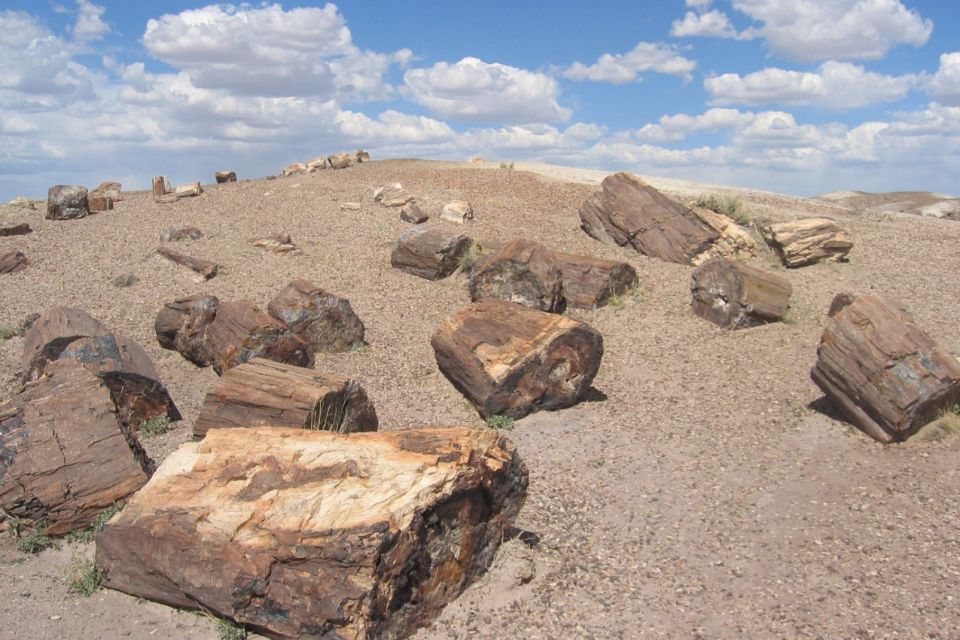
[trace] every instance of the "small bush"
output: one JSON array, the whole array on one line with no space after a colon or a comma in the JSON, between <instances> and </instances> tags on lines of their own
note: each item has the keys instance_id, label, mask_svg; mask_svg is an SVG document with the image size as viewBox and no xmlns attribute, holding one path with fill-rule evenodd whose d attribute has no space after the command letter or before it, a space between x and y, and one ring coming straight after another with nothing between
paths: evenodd
<instances>
[{"instance_id":1,"label":"small bush","mask_svg":"<svg viewBox=\"0 0 960 640\"><path fill-rule=\"evenodd\" d=\"M750 224L751 219L745 208L740 200L732 196L701 195L696 202L697 206L708 209L727 216L734 220L739 224L745 226Z\"/></svg>"},{"instance_id":2,"label":"small bush","mask_svg":"<svg viewBox=\"0 0 960 640\"><path fill-rule=\"evenodd\" d=\"M170 426L170 419L168 415L164 414L152 418L142 423L139 428L140 437L146 439L162 435L168 431Z\"/></svg>"},{"instance_id":3,"label":"small bush","mask_svg":"<svg viewBox=\"0 0 960 640\"><path fill-rule=\"evenodd\" d=\"M499 169L513 170L514 168L514 162L501 162L499 166L501 168Z\"/></svg>"},{"instance_id":4,"label":"small bush","mask_svg":"<svg viewBox=\"0 0 960 640\"><path fill-rule=\"evenodd\" d=\"M40 521L32 526L27 526L18 518L8 518L7 523L7 527L8 535L14 539L16 549L22 553L31 554L36 554L48 548L55 546L55 542L46 535L46 531L47 525L46 521Z\"/></svg>"},{"instance_id":5,"label":"small bush","mask_svg":"<svg viewBox=\"0 0 960 640\"><path fill-rule=\"evenodd\" d=\"M505 430L513 430L516 422L511 418L500 415L495 415L487 418L486 423L490 428Z\"/></svg>"},{"instance_id":6,"label":"small bush","mask_svg":"<svg viewBox=\"0 0 960 640\"><path fill-rule=\"evenodd\" d=\"M356 355L363 356L367 355L369 352L369 346L365 343L355 343L350 349L351 353Z\"/></svg>"},{"instance_id":7,"label":"small bush","mask_svg":"<svg viewBox=\"0 0 960 640\"><path fill-rule=\"evenodd\" d=\"M18 331L15 327L7 326L2 326L0 329L0 341L4 341L12 338L18 335Z\"/></svg>"},{"instance_id":8,"label":"small bush","mask_svg":"<svg viewBox=\"0 0 960 640\"><path fill-rule=\"evenodd\" d=\"M236 624L230 620L224 619L218 619L217 624L218 640L245 640L247 637L247 632L245 628Z\"/></svg>"},{"instance_id":9,"label":"small bush","mask_svg":"<svg viewBox=\"0 0 960 640\"><path fill-rule=\"evenodd\" d=\"M94 541L96 537L103 529L106 523L117 513L123 509L124 504L118 501L99 514L95 520L89 525L82 529L74 531L68 534L67 541L71 543L89 543Z\"/></svg>"},{"instance_id":10,"label":"small bush","mask_svg":"<svg viewBox=\"0 0 960 640\"><path fill-rule=\"evenodd\" d=\"M80 563L73 565L68 576L68 588L70 592L88 597L100 588L101 576L99 569L91 561L85 561Z\"/></svg>"}]
</instances>

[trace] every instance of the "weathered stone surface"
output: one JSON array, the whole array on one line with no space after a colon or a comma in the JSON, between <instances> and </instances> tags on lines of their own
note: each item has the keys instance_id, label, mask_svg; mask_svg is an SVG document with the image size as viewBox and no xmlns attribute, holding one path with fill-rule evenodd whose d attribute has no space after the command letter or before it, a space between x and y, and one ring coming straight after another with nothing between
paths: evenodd
<instances>
[{"instance_id":1,"label":"weathered stone surface","mask_svg":"<svg viewBox=\"0 0 960 640\"><path fill-rule=\"evenodd\" d=\"M557 409L575 404L584 396L598 370L603 353L603 337L589 325L564 316L544 312L496 299L484 299L467 306L442 323L431 339L437 362L442 373L476 408L484 418L496 415L518 418L542 409Z\"/></svg>"},{"instance_id":2,"label":"weathered stone surface","mask_svg":"<svg viewBox=\"0 0 960 640\"><path fill-rule=\"evenodd\" d=\"M415 224L421 224L426 222L429 220L429 216L423 211L415 201L411 201L401 207L400 213L400 217L403 221Z\"/></svg>"},{"instance_id":3,"label":"weathered stone surface","mask_svg":"<svg viewBox=\"0 0 960 640\"><path fill-rule=\"evenodd\" d=\"M32 229L28 223L0 223L0 237L6 237L18 235L23 235L31 233Z\"/></svg>"},{"instance_id":4,"label":"weathered stone surface","mask_svg":"<svg viewBox=\"0 0 960 640\"><path fill-rule=\"evenodd\" d=\"M18 196L9 202L10 205L28 209L36 209L35 204L30 199L23 196Z\"/></svg>"},{"instance_id":5,"label":"weathered stone surface","mask_svg":"<svg viewBox=\"0 0 960 640\"><path fill-rule=\"evenodd\" d=\"M207 394L193 429L194 439L202 439L210 429L223 428L282 427L350 433L377 430L378 422L376 412L364 389L357 381L344 377L258 358L254 358L247 362L224 372L223 376L215 382Z\"/></svg>"},{"instance_id":6,"label":"weathered stone surface","mask_svg":"<svg viewBox=\"0 0 960 640\"><path fill-rule=\"evenodd\" d=\"M105 181L90 192L90 196L97 196L106 198L110 198L114 203L122 200L121 191L122 187L121 183L113 181Z\"/></svg>"},{"instance_id":7,"label":"weathered stone surface","mask_svg":"<svg viewBox=\"0 0 960 640\"><path fill-rule=\"evenodd\" d=\"M370 154L362 149L358 149L355 154L356 161L357 163L370 162Z\"/></svg>"},{"instance_id":8,"label":"weathered stone surface","mask_svg":"<svg viewBox=\"0 0 960 640\"><path fill-rule=\"evenodd\" d=\"M744 328L782 320L787 313L792 287L789 281L781 276L763 271L740 262L724 258L715 258L699 266L694 272L691 279L692 307L695 314L722 327L733 329Z\"/></svg>"},{"instance_id":9,"label":"weathered stone surface","mask_svg":"<svg viewBox=\"0 0 960 640\"><path fill-rule=\"evenodd\" d=\"M46 219L53 220L65 220L86 217L90 212L88 202L88 194L87 189L81 186L55 185L48 190L47 210Z\"/></svg>"},{"instance_id":10,"label":"weathered stone surface","mask_svg":"<svg viewBox=\"0 0 960 640\"><path fill-rule=\"evenodd\" d=\"M175 188L174 193L178 198L193 197L200 196L203 192L201 182L195 182L178 186Z\"/></svg>"},{"instance_id":11,"label":"weathered stone surface","mask_svg":"<svg viewBox=\"0 0 960 640\"><path fill-rule=\"evenodd\" d=\"M799 220L765 225L760 228L764 238L781 259L784 265L791 268L809 265L824 261L844 261L853 245L851 236L833 221L827 218L807 218Z\"/></svg>"},{"instance_id":12,"label":"weathered stone surface","mask_svg":"<svg viewBox=\"0 0 960 640\"><path fill-rule=\"evenodd\" d=\"M740 260L746 260L757 255L758 251L757 243L752 234L727 216L709 209L693 206L691 211L714 230L718 235L718 239L706 250L693 258L691 262L694 266L698 266L713 258L726 258Z\"/></svg>"},{"instance_id":13,"label":"weathered stone surface","mask_svg":"<svg viewBox=\"0 0 960 640\"><path fill-rule=\"evenodd\" d=\"M344 202L339 205L339 210L350 211L358 211L362 209L361 203L357 202Z\"/></svg>"},{"instance_id":14,"label":"weathered stone surface","mask_svg":"<svg viewBox=\"0 0 960 640\"><path fill-rule=\"evenodd\" d=\"M204 259L191 256L178 252L166 247L162 246L155 251L161 256L181 266L186 267L198 275L199 281L208 280L216 276L219 270L219 265L211 261Z\"/></svg>"},{"instance_id":15,"label":"weathered stone surface","mask_svg":"<svg viewBox=\"0 0 960 640\"><path fill-rule=\"evenodd\" d=\"M88 197L88 204L90 213L108 211L114 209L114 201L111 197L91 194Z\"/></svg>"},{"instance_id":16,"label":"weathered stone surface","mask_svg":"<svg viewBox=\"0 0 960 640\"><path fill-rule=\"evenodd\" d=\"M916 325L912 315L877 295L857 296L840 293L831 308L832 314L822 335L811 377L837 409L852 423L874 439L886 443L904 440L960 401L960 362Z\"/></svg>"},{"instance_id":17,"label":"weathered stone surface","mask_svg":"<svg viewBox=\"0 0 960 640\"><path fill-rule=\"evenodd\" d=\"M255 246L275 253L288 253L297 250L297 246L292 240L289 234L283 233L257 238L250 239L249 242Z\"/></svg>"},{"instance_id":18,"label":"weathered stone surface","mask_svg":"<svg viewBox=\"0 0 960 640\"><path fill-rule=\"evenodd\" d=\"M145 484L154 468L134 435L119 419L110 391L101 379L74 361L52 362L42 380L27 385L23 392L0 405L0 509L28 526L45 522L47 535L61 535L89 524L104 510L115 502L126 498Z\"/></svg>"},{"instance_id":19,"label":"weathered stone surface","mask_svg":"<svg viewBox=\"0 0 960 640\"><path fill-rule=\"evenodd\" d=\"M107 587L179 607L204 609L275 638L401 638L426 625L488 567L501 540L524 502L528 472L509 441L491 429L440 428L343 435L282 428L212 429L201 443L187 443L167 458L151 480L106 527L97 540L96 561Z\"/></svg>"},{"instance_id":20,"label":"weathered stone surface","mask_svg":"<svg viewBox=\"0 0 960 640\"><path fill-rule=\"evenodd\" d=\"M173 190L167 177L163 176L154 176L152 179L152 193L155 199L161 198L167 194L170 194Z\"/></svg>"},{"instance_id":21,"label":"weathered stone surface","mask_svg":"<svg viewBox=\"0 0 960 640\"><path fill-rule=\"evenodd\" d=\"M401 207L414 200L413 195L406 191L399 182L379 188L374 192L374 201L386 207Z\"/></svg>"},{"instance_id":22,"label":"weathered stone surface","mask_svg":"<svg viewBox=\"0 0 960 640\"><path fill-rule=\"evenodd\" d=\"M441 279L450 275L462 265L470 253L477 250L477 243L467 236L448 232L440 228L430 228L419 226L403 232L391 254L391 266L411 274L431 280Z\"/></svg>"},{"instance_id":23,"label":"weathered stone surface","mask_svg":"<svg viewBox=\"0 0 960 640\"><path fill-rule=\"evenodd\" d=\"M333 169L341 169L349 167L352 165L354 159L349 153L342 153L338 154L332 155L327 158L328 166Z\"/></svg>"},{"instance_id":24,"label":"weathered stone surface","mask_svg":"<svg viewBox=\"0 0 960 640\"><path fill-rule=\"evenodd\" d=\"M457 223L462 223L466 221L474 219L474 213L471 204L466 201L458 200L449 202L442 207L441 215L441 219Z\"/></svg>"},{"instance_id":25,"label":"weathered stone surface","mask_svg":"<svg viewBox=\"0 0 960 640\"><path fill-rule=\"evenodd\" d=\"M186 240L199 240L203 235L201 230L192 226L178 226L165 230L160 236L161 242L172 242Z\"/></svg>"},{"instance_id":26,"label":"weathered stone surface","mask_svg":"<svg viewBox=\"0 0 960 640\"><path fill-rule=\"evenodd\" d=\"M49 363L58 359L66 347L80 338L105 336L111 333L108 328L84 311L79 309L58 306L45 309L34 320L27 331L23 334L25 339L21 363L21 371L25 381L34 381L40 377Z\"/></svg>"},{"instance_id":27,"label":"weathered stone surface","mask_svg":"<svg viewBox=\"0 0 960 640\"><path fill-rule=\"evenodd\" d=\"M302 279L298 279L289 283L268 305L268 314L286 325L315 351L326 352L344 352L364 344L365 326L353 310L349 300L337 296L324 290L310 282Z\"/></svg>"},{"instance_id":28,"label":"weathered stone surface","mask_svg":"<svg viewBox=\"0 0 960 640\"><path fill-rule=\"evenodd\" d=\"M283 169L281 173L282 177L288 177L293 175L297 175L307 173L308 169L306 165L302 163L292 163Z\"/></svg>"},{"instance_id":29,"label":"weathered stone surface","mask_svg":"<svg viewBox=\"0 0 960 640\"><path fill-rule=\"evenodd\" d=\"M26 255L19 251L15 250L6 253L0 254L0 274L7 274L21 271L27 268L28 262Z\"/></svg>"},{"instance_id":30,"label":"weathered stone surface","mask_svg":"<svg viewBox=\"0 0 960 640\"><path fill-rule=\"evenodd\" d=\"M598 240L632 248L641 254L681 264L691 264L694 258L708 249L719 236L714 230L684 206L668 198L631 174L621 172L605 178L601 184L601 190L590 197L582 204L579 213L582 227L587 234Z\"/></svg>"},{"instance_id":31,"label":"weathered stone surface","mask_svg":"<svg viewBox=\"0 0 960 640\"><path fill-rule=\"evenodd\" d=\"M215 181L219 184L229 183L237 181L237 177L235 171L220 171L215 173Z\"/></svg>"},{"instance_id":32,"label":"weathered stone surface","mask_svg":"<svg viewBox=\"0 0 960 640\"><path fill-rule=\"evenodd\" d=\"M114 287L125 288L133 285L139 281L139 278L135 275L131 273L126 273L115 277L111 281Z\"/></svg>"}]
</instances>

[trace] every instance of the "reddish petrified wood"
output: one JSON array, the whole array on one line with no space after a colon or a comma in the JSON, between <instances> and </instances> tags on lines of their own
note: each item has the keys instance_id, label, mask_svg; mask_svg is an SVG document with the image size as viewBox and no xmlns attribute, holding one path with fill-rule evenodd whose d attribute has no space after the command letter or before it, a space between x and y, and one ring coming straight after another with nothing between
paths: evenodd
<instances>
[{"instance_id":1,"label":"reddish petrified wood","mask_svg":"<svg viewBox=\"0 0 960 640\"><path fill-rule=\"evenodd\" d=\"M14 250L0 255L0 274L7 274L22 271L28 266L28 259L22 252Z\"/></svg>"},{"instance_id":2,"label":"reddish petrified wood","mask_svg":"<svg viewBox=\"0 0 960 640\"><path fill-rule=\"evenodd\" d=\"M303 279L298 279L290 282L268 305L268 311L271 316L289 326L291 331L303 339L314 351L327 352L344 352L364 344L365 326L354 312L348 299L334 295Z\"/></svg>"},{"instance_id":3,"label":"reddish petrified wood","mask_svg":"<svg viewBox=\"0 0 960 640\"><path fill-rule=\"evenodd\" d=\"M155 319L155 333L161 347L179 352L183 357L201 367L209 366L213 361L206 345L206 331L216 314L220 303L217 297L198 295L178 299L165 304Z\"/></svg>"},{"instance_id":4,"label":"reddish petrified wood","mask_svg":"<svg viewBox=\"0 0 960 640\"><path fill-rule=\"evenodd\" d=\"M403 233L391 254L391 266L411 274L431 280L437 280L449 276L461 266L470 253L476 250L476 242L467 236L449 232L441 228L416 227Z\"/></svg>"},{"instance_id":5,"label":"reddish petrified wood","mask_svg":"<svg viewBox=\"0 0 960 640\"><path fill-rule=\"evenodd\" d=\"M695 314L724 328L738 329L782 320L788 310L792 287L789 281L781 276L763 271L740 262L723 258L715 258L703 264L694 271L691 281L692 307Z\"/></svg>"},{"instance_id":6,"label":"reddish petrified wood","mask_svg":"<svg viewBox=\"0 0 960 640\"><path fill-rule=\"evenodd\" d=\"M186 255L168 248L161 246L156 250L158 254L170 260L179 265L187 267L207 280L211 279L217 274L219 267L216 263L207 260Z\"/></svg>"},{"instance_id":7,"label":"reddish petrified wood","mask_svg":"<svg viewBox=\"0 0 960 640\"><path fill-rule=\"evenodd\" d=\"M59 358L63 350L80 338L110 335L110 330L83 310L65 307L52 307L43 311L24 334L24 347L22 359L22 374L25 381L31 381L39 378L48 363Z\"/></svg>"},{"instance_id":8,"label":"reddish petrified wood","mask_svg":"<svg viewBox=\"0 0 960 640\"><path fill-rule=\"evenodd\" d=\"M0 237L4 237L29 234L33 231L28 223L2 223L0 226Z\"/></svg>"}]
</instances>

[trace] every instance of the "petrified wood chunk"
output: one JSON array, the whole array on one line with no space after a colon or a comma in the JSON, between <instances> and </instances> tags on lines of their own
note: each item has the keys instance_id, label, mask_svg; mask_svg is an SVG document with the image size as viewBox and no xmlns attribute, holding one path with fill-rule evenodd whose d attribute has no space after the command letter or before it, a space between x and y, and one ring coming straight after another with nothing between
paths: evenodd
<instances>
[{"instance_id":1,"label":"petrified wood chunk","mask_svg":"<svg viewBox=\"0 0 960 640\"><path fill-rule=\"evenodd\" d=\"M400 183L393 184L378 188L374 193L374 201L378 202L385 207L400 207L413 201L414 199L413 195L404 190Z\"/></svg>"},{"instance_id":2,"label":"petrified wood chunk","mask_svg":"<svg viewBox=\"0 0 960 640\"><path fill-rule=\"evenodd\" d=\"M2 223L0 226L0 237L30 234L32 230L28 223Z\"/></svg>"},{"instance_id":3,"label":"petrified wood chunk","mask_svg":"<svg viewBox=\"0 0 960 640\"><path fill-rule=\"evenodd\" d=\"M442 428L345 435L283 428L213 429L201 443L187 443L168 457L151 480L105 528L97 540L96 561L107 587L179 607L204 609L274 638L402 638L428 623L488 567L503 536L523 504L528 472L510 442L493 430Z\"/></svg>"},{"instance_id":4,"label":"petrified wood chunk","mask_svg":"<svg viewBox=\"0 0 960 640\"><path fill-rule=\"evenodd\" d=\"M370 154L362 149L358 149L355 154L356 161L357 163L370 162Z\"/></svg>"},{"instance_id":5,"label":"petrified wood chunk","mask_svg":"<svg viewBox=\"0 0 960 640\"><path fill-rule=\"evenodd\" d=\"M180 226L173 227L163 232L160 237L161 242L172 242L186 240L199 240L203 235L201 230L192 226Z\"/></svg>"},{"instance_id":6,"label":"petrified wood chunk","mask_svg":"<svg viewBox=\"0 0 960 640\"><path fill-rule=\"evenodd\" d=\"M155 176L152 180L152 192L154 197L158 198L166 194L171 192L170 184L168 180L165 176Z\"/></svg>"},{"instance_id":7,"label":"petrified wood chunk","mask_svg":"<svg viewBox=\"0 0 960 640\"><path fill-rule=\"evenodd\" d=\"M414 200L402 206L400 212L400 216L401 220L415 224L421 224L427 221L429 217L419 206Z\"/></svg>"},{"instance_id":8,"label":"petrified wood chunk","mask_svg":"<svg viewBox=\"0 0 960 640\"><path fill-rule=\"evenodd\" d=\"M462 223L468 220L474 220L474 212L470 203L466 201L458 200L449 202L445 204L441 211L441 219L457 223Z\"/></svg>"},{"instance_id":9,"label":"petrified wood chunk","mask_svg":"<svg viewBox=\"0 0 960 640\"><path fill-rule=\"evenodd\" d=\"M178 186L174 189L174 194L177 198L194 197L201 195L203 191L202 186L200 182L194 182Z\"/></svg>"},{"instance_id":10,"label":"petrified wood chunk","mask_svg":"<svg viewBox=\"0 0 960 640\"><path fill-rule=\"evenodd\" d=\"M582 204L579 213L582 227L587 234L596 239L629 247L642 254L681 264L690 264L693 258L708 248L719 237L715 231L683 205L668 198L649 185L629 174L622 172L604 178L600 190Z\"/></svg>"},{"instance_id":11,"label":"petrified wood chunk","mask_svg":"<svg viewBox=\"0 0 960 640\"><path fill-rule=\"evenodd\" d=\"M80 338L110 335L110 330L83 310L65 307L53 307L44 310L33 322L24 334L24 347L22 359L22 373L24 381L38 380L48 363L58 359L63 350Z\"/></svg>"},{"instance_id":12,"label":"petrified wood chunk","mask_svg":"<svg viewBox=\"0 0 960 640\"><path fill-rule=\"evenodd\" d=\"M940 412L960 402L960 362L918 327L910 314L876 295L856 297L841 293L831 308L833 312L821 337L817 361L811 372L812 379L850 422L878 441L885 443L905 440L927 423L937 418Z\"/></svg>"},{"instance_id":13,"label":"petrified wood chunk","mask_svg":"<svg viewBox=\"0 0 960 640\"><path fill-rule=\"evenodd\" d=\"M250 239L249 242L255 246L275 253L288 253L296 250L297 246L294 244L290 235L285 233L281 233L268 236Z\"/></svg>"},{"instance_id":14,"label":"petrified wood chunk","mask_svg":"<svg viewBox=\"0 0 960 640\"><path fill-rule=\"evenodd\" d=\"M206 331L216 315L220 302L215 296L194 295L169 302L159 311L155 320L155 332L160 346L169 350L175 350L188 360L201 367L209 366L212 362L212 357L206 346Z\"/></svg>"},{"instance_id":15,"label":"petrified wood chunk","mask_svg":"<svg viewBox=\"0 0 960 640\"><path fill-rule=\"evenodd\" d=\"M63 220L81 218L89 215L88 194L87 189L81 186L57 185L49 188L48 194L46 220Z\"/></svg>"},{"instance_id":16,"label":"petrified wood chunk","mask_svg":"<svg viewBox=\"0 0 960 640\"><path fill-rule=\"evenodd\" d=\"M365 326L353 310L349 300L330 293L303 279L291 281L268 305L268 311L271 316L284 323L314 351L331 352L345 352L364 343Z\"/></svg>"},{"instance_id":17,"label":"petrified wood chunk","mask_svg":"<svg viewBox=\"0 0 960 640\"><path fill-rule=\"evenodd\" d=\"M22 271L28 266L28 260L25 254L19 251L15 250L0 255L0 274L7 274Z\"/></svg>"},{"instance_id":18,"label":"petrified wood chunk","mask_svg":"<svg viewBox=\"0 0 960 640\"><path fill-rule=\"evenodd\" d=\"M228 183L237 181L237 177L235 172L231 171L220 171L215 173L215 181L219 184Z\"/></svg>"},{"instance_id":19,"label":"petrified wood chunk","mask_svg":"<svg viewBox=\"0 0 960 640\"><path fill-rule=\"evenodd\" d=\"M302 163L292 163L284 168L281 173L282 177L290 177L288 176L303 174L307 172L307 167Z\"/></svg>"},{"instance_id":20,"label":"petrified wood chunk","mask_svg":"<svg viewBox=\"0 0 960 640\"><path fill-rule=\"evenodd\" d=\"M459 268L470 253L476 250L477 243L467 236L449 232L441 228L415 227L403 233L391 254L391 266L406 272L430 280L437 280L447 277Z\"/></svg>"},{"instance_id":21,"label":"petrified wood chunk","mask_svg":"<svg viewBox=\"0 0 960 640\"><path fill-rule=\"evenodd\" d=\"M207 280L212 279L218 272L220 266L211 261L187 255L162 246L156 250L158 254L168 259L177 264L188 268L198 274L202 279Z\"/></svg>"},{"instance_id":22,"label":"petrified wood chunk","mask_svg":"<svg viewBox=\"0 0 960 640\"><path fill-rule=\"evenodd\" d=\"M134 435L119 419L109 390L100 379L74 361L51 363L44 378L27 386L25 390L0 406L0 507L9 516L22 519L28 525L45 521L47 535L60 535L90 524L97 515L116 501L124 499L145 484L154 467Z\"/></svg>"},{"instance_id":23,"label":"petrified wood chunk","mask_svg":"<svg viewBox=\"0 0 960 640\"><path fill-rule=\"evenodd\" d=\"M114 202L112 198L107 196L89 194L88 199L89 210L91 213L96 212L101 212L115 209L114 208Z\"/></svg>"},{"instance_id":24,"label":"petrified wood chunk","mask_svg":"<svg viewBox=\"0 0 960 640\"><path fill-rule=\"evenodd\" d=\"M693 313L724 328L738 329L781 320L788 310L792 287L789 281L782 277L733 260L716 258L703 264L693 272L691 283Z\"/></svg>"},{"instance_id":25,"label":"petrified wood chunk","mask_svg":"<svg viewBox=\"0 0 960 640\"><path fill-rule=\"evenodd\" d=\"M341 153L339 154L332 155L327 158L327 166L333 169L342 169L351 166L354 157L347 153Z\"/></svg>"},{"instance_id":26,"label":"petrified wood chunk","mask_svg":"<svg viewBox=\"0 0 960 640\"><path fill-rule=\"evenodd\" d=\"M823 261L844 261L853 245L850 235L832 220L825 218L807 218L794 221L769 224L762 227L761 231L766 241L780 257L786 267L800 267Z\"/></svg>"},{"instance_id":27,"label":"petrified wood chunk","mask_svg":"<svg viewBox=\"0 0 960 640\"><path fill-rule=\"evenodd\" d=\"M118 182L112 181L104 181L97 187L90 192L90 196L96 196L110 198L113 202L117 202L122 199L121 194L122 185Z\"/></svg>"},{"instance_id":28,"label":"petrified wood chunk","mask_svg":"<svg viewBox=\"0 0 960 640\"><path fill-rule=\"evenodd\" d=\"M587 390L598 370L603 353L603 337L589 325L566 317L539 311L497 299L485 299L467 306L442 323L431 341L440 370L460 392L472 402L483 417L500 415L518 419L536 410L561 408L577 403Z\"/></svg>"},{"instance_id":29,"label":"petrified wood chunk","mask_svg":"<svg viewBox=\"0 0 960 640\"><path fill-rule=\"evenodd\" d=\"M209 429L268 426L319 430L346 433L378 430L378 421L374 406L359 383L348 378L257 358L226 371L214 384L206 396L193 430L195 439L202 439Z\"/></svg>"},{"instance_id":30,"label":"petrified wood chunk","mask_svg":"<svg viewBox=\"0 0 960 640\"><path fill-rule=\"evenodd\" d=\"M757 255L757 243L752 234L728 216L703 207L692 206L690 210L715 231L719 237L709 248L692 259L692 264L698 266L715 257L735 259L748 259Z\"/></svg>"}]
</instances>

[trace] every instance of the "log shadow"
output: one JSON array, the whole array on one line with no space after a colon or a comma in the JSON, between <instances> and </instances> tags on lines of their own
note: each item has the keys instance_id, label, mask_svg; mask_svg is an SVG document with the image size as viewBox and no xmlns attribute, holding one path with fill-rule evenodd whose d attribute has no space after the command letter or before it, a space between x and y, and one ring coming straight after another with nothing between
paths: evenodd
<instances>
[{"instance_id":1,"label":"log shadow","mask_svg":"<svg viewBox=\"0 0 960 640\"><path fill-rule=\"evenodd\" d=\"M603 392L592 386L590 386L583 395L580 400L581 403L596 402L602 402L607 400L608 396Z\"/></svg>"},{"instance_id":2,"label":"log shadow","mask_svg":"<svg viewBox=\"0 0 960 640\"><path fill-rule=\"evenodd\" d=\"M541 540L540 535L535 532L511 526L504 533L503 543L515 539L516 539L530 549L534 549L538 547Z\"/></svg>"},{"instance_id":3,"label":"log shadow","mask_svg":"<svg viewBox=\"0 0 960 640\"><path fill-rule=\"evenodd\" d=\"M849 420L843 415L829 399L825 395L807 404L807 408L827 417L846 424L850 424Z\"/></svg>"}]
</instances>

